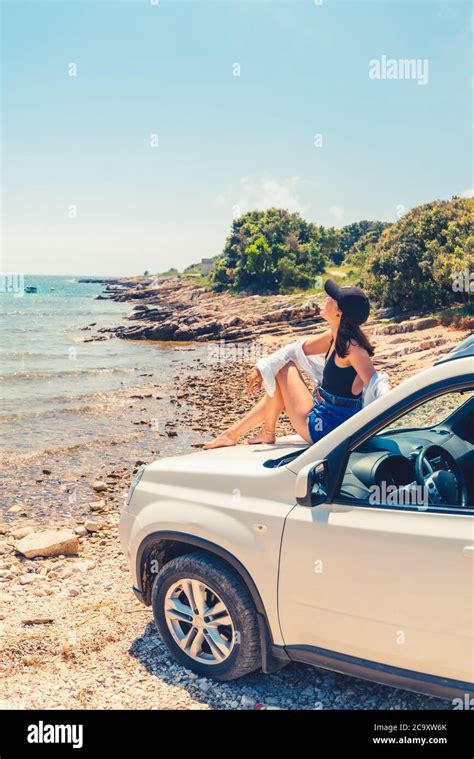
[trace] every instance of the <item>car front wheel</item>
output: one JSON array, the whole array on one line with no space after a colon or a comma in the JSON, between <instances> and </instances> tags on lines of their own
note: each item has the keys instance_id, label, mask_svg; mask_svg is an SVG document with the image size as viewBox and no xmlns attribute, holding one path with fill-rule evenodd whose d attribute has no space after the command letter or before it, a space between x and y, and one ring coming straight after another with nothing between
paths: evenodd
<instances>
[{"instance_id":1,"label":"car front wheel","mask_svg":"<svg viewBox=\"0 0 474 759\"><path fill-rule=\"evenodd\" d=\"M235 679L256 670L261 664L259 632L256 611L248 590L239 577L226 563L217 557L200 552L180 556L172 560L161 569L155 578L152 595L152 605L155 621L160 635L175 659L184 666L201 675L223 681Z\"/></svg>"}]
</instances>

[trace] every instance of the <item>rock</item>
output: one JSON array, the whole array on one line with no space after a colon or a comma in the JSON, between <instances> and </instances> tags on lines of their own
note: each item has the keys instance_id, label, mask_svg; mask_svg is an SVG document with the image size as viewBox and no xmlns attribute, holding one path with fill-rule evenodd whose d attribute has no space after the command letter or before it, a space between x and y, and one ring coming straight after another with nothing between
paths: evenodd
<instances>
[{"instance_id":1,"label":"rock","mask_svg":"<svg viewBox=\"0 0 474 759\"><path fill-rule=\"evenodd\" d=\"M33 558L38 556L49 557L53 557L63 555L77 555L79 547L77 535L65 529L60 530L49 530L31 533L20 540L15 545L15 549L28 558Z\"/></svg>"},{"instance_id":2,"label":"rock","mask_svg":"<svg viewBox=\"0 0 474 759\"><path fill-rule=\"evenodd\" d=\"M243 708L246 708L253 709L255 705L255 700L247 695L243 695L241 698L240 703Z\"/></svg>"},{"instance_id":3,"label":"rock","mask_svg":"<svg viewBox=\"0 0 474 759\"><path fill-rule=\"evenodd\" d=\"M32 655L28 655L23 658L22 661L25 666L34 666L38 664L39 664L39 660L37 656Z\"/></svg>"},{"instance_id":4,"label":"rock","mask_svg":"<svg viewBox=\"0 0 474 759\"><path fill-rule=\"evenodd\" d=\"M425 350L436 347L444 342L442 339L428 339L420 342L419 347L420 350Z\"/></svg>"},{"instance_id":5,"label":"rock","mask_svg":"<svg viewBox=\"0 0 474 759\"><path fill-rule=\"evenodd\" d=\"M94 568L95 566L95 562L91 560L83 560L85 561L80 561L72 563L70 567L72 573L80 572L84 572Z\"/></svg>"},{"instance_id":6,"label":"rock","mask_svg":"<svg viewBox=\"0 0 474 759\"><path fill-rule=\"evenodd\" d=\"M0 535L4 535L8 533L8 525L5 523L0 523Z\"/></svg>"},{"instance_id":7,"label":"rock","mask_svg":"<svg viewBox=\"0 0 474 759\"><path fill-rule=\"evenodd\" d=\"M102 523L100 521L92 519L89 519L85 521L84 526L88 532L95 532L99 531L102 527Z\"/></svg>"},{"instance_id":8,"label":"rock","mask_svg":"<svg viewBox=\"0 0 474 759\"><path fill-rule=\"evenodd\" d=\"M178 322L170 320L162 322L159 326L148 328L146 326L142 327L142 338L157 340L169 340L174 339L175 334L180 326ZM117 336L126 338L135 337L132 334L120 334Z\"/></svg>"},{"instance_id":9,"label":"rock","mask_svg":"<svg viewBox=\"0 0 474 759\"><path fill-rule=\"evenodd\" d=\"M50 475L52 472L52 470L45 468L43 470L42 468L42 473L46 475Z\"/></svg>"},{"instance_id":10,"label":"rock","mask_svg":"<svg viewBox=\"0 0 474 759\"><path fill-rule=\"evenodd\" d=\"M396 334L428 329L439 326L438 320L434 318L423 318L419 319L414 319L401 322L397 324L388 324L390 325L380 327L377 331L378 334Z\"/></svg>"},{"instance_id":11,"label":"rock","mask_svg":"<svg viewBox=\"0 0 474 759\"><path fill-rule=\"evenodd\" d=\"M34 531L34 528L30 526L31 527L25 527L14 530L11 534L14 538L18 540L30 534Z\"/></svg>"},{"instance_id":12,"label":"rock","mask_svg":"<svg viewBox=\"0 0 474 759\"><path fill-rule=\"evenodd\" d=\"M22 511L24 507L18 505L14 505L8 509L8 513L18 513Z\"/></svg>"},{"instance_id":13,"label":"rock","mask_svg":"<svg viewBox=\"0 0 474 759\"><path fill-rule=\"evenodd\" d=\"M41 579L45 579L44 576L34 573L31 573L23 575L19 578L19 583L23 586L31 583Z\"/></svg>"},{"instance_id":14,"label":"rock","mask_svg":"<svg viewBox=\"0 0 474 759\"><path fill-rule=\"evenodd\" d=\"M104 492L108 490L108 487L106 483L102 481L96 481L92 486L94 491L97 492Z\"/></svg>"},{"instance_id":15,"label":"rock","mask_svg":"<svg viewBox=\"0 0 474 759\"><path fill-rule=\"evenodd\" d=\"M207 692L211 687L210 683L205 680L198 680L197 679L196 684L202 692Z\"/></svg>"},{"instance_id":16,"label":"rock","mask_svg":"<svg viewBox=\"0 0 474 759\"><path fill-rule=\"evenodd\" d=\"M429 329L438 326L438 320L434 318L423 318L412 321L414 331L415 330L420 330Z\"/></svg>"},{"instance_id":17,"label":"rock","mask_svg":"<svg viewBox=\"0 0 474 759\"><path fill-rule=\"evenodd\" d=\"M1 542L0 540L0 555L6 555L12 552L13 551L13 547L6 541L2 540Z\"/></svg>"},{"instance_id":18,"label":"rock","mask_svg":"<svg viewBox=\"0 0 474 759\"><path fill-rule=\"evenodd\" d=\"M193 340L195 336L195 332L190 328L182 326L174 331L173 339L182 341Z\"/></svg>"},{"instance_id":19,"label":"rock","mask_svg":"<svg viewBox=\"0 0 474 759\"><path fill-rule=\"evenodd\" d=\"M88 532L85 526L81 525L79 526L77 526L74 530L75 534L79 537L83 537L87 535Z\"/></svg>"},{"instance_id":20,"label":"rock","mask_svg":"<svg viewBox=\"0 0 474 759\"><path fill-rule=\"evenodd\" d=\"M54 622L54 619L50 617L33 617L35 618L30 618L22 620L20 624L27 626L37 625L50 624Z\"/></svg>"}]
</instances>

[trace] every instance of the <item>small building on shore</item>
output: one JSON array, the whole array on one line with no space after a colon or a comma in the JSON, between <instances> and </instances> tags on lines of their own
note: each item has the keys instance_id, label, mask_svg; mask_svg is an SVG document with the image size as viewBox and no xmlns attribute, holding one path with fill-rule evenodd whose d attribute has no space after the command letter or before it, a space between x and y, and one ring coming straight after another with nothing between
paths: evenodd
<instances>
[{"instance_id":1,"label":"small building on shore","mask_svg":"<svg viewBox=\"0 0 474 759\"><path fill-rule=\"evenodd\" d=\"M214 266L215 262L213 258L203 258L202 257L200 266L201 270L201 275L203 276L207 276L214 268Z\"/></svg>"}]
</instances>

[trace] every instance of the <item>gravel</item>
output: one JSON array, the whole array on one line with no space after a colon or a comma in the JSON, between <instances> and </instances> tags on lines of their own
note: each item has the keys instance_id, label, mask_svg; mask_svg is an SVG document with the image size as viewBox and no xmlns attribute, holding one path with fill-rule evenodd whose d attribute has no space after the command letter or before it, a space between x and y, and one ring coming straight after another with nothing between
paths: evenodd
<instances>
[{"instance_id":1,"label":"gravel","mask_svg":"<svg viewBox=\"0 0 474 759\"><path fill-rule=\"evenodd\" d=\"M330 709L450 709L452 703L293 663L275 674L267 675L257 672L233 682L220 683L198 676L174 662L158 635L149 608L143 607L132 594L129 572L119 546L115 524L103 530L105 544L92 543L91 538L81 538L81 558L60 558L37 559L28 562L30 572L25 572L19 577L34 577L38 579L26 585L1 582L0 591L8 588L8 593L0 593L7 618L2 620L0 670L3 682L1 708L58 709L191 709L236 710L267 707L295 710ZM18 555L7 559L12 567L23 566L27 563ZM37 592L42 589L48 589L44 595Z\"/></svg>"},{"instance_id":2,"label":"gravel","mask_svg":"<svg viewBox=\"0 0 474 759\"><path fill-rule=\"evenodd\" d=\"M129 570L119 543L117 531L118 509L130 480L126 454L140 464L148 438L142 435L134 449L128 441L108 450L91 449L90 458L95 457L93 464L74 451L54 460L55 481L44 491L28 493L17 488L17 503L10 507L0 530L0 675L2 682L0 708L27 709L155 709L236 710L266 707L295 710L340 709L452 710L452 701L437 699L294 663L271 676L257 672L231 683L218 683L198 676L174 662L157 633L150 609L142 606L133 595ZM194 405L190 418L186 403L175 414L179 431L174 453L187 449L232 421L249 405L242 390L247 367L216 367L211 374L195 368L194 373L177 376L176 383ZM43 528L70 529L79 542L79 556L26 559L14 552L12 532ZM401 361L399 337L393 338L392 355L386 354L384 366L395 380L419 367L420 354L416 353ZM51 498L55 483L77 490L76 500L68 503L65 514ZM31 481L19 467L12 478L10 471L8 484ZM96 493L106 493L105 499L88 507L95 483ZM220 413L209 415L210 393ZM185 437L191 418L194 437ZM154 453L156 442L147 444Z\"/></svg>"}]
</instances>

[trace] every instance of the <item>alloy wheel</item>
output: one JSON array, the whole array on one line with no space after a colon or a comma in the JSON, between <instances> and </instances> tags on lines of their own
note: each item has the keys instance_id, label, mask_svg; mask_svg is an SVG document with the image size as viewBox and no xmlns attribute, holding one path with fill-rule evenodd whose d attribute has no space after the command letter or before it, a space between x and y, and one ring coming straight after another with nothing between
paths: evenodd
<instances>
[{"instance_id":1,"label":"alloy wheel","mask_svg":"<svg viewBox=\"0 0 474 759\"><path fill-rule=\"evenodd\" d=\"M166 593L164 611L168 628L175 642L183 652L195 661L211 665L222 664L231 654L235 641L234 626L228 609L216 592L201 580L185 578L172 584Z\"/></svg>"}]
</instances>

